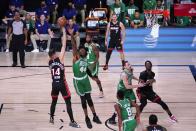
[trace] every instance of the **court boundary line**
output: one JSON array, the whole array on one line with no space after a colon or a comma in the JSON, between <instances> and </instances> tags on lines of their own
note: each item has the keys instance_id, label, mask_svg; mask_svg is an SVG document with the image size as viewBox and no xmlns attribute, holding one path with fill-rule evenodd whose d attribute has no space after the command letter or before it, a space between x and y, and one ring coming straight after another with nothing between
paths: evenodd
<instances>
[{"instance_id":1,"label":"court boundary line","mask_svg":"<svg viewBox=\"0 0 196 131\"><path fill-rule=\"evenodd\" d=\"M174 67L175 66L179 67L184 66L195 66L190 64L186 64L182 65L184 64L180 65L181 64L174 65L171 64L167 65L154 65L152 66L156 66L160 67L158 66L162 67L166 66L164 67L170 66ZM34 67L47 67L47 68L50 66L46 65L34 65L30 66L25 66L27 67L31 67L29 68ZM10 67L15 68L20 67L22 66L11 67L13 66L6 66L2 65L1 67L0 65L0 68ZM116 65L109 65L109 67L120 67L123 65L119 65L115 64ZM139 64L135 65L133 64L132 66L141 67L145 65L141 64L143 65ZM66 65L63 67L72 67L72 65ZM104 67L104 65L100 65L100 67Z\"/></svg>"},{"instance_id":2,"label":"court boundary line","mask_svg":"<svg viewBox=\"0 0 196 131\"><path fill-rule=\"evenodd\" d=\"M190 70L193 77L196 83L196 70L195 65L188 65L184 64L186 65L154 65L152 66L163 67L181 67L186 66L184 67L189 67ZM39 75L50 74L48 73L44 73L40 74L34 74L21 76L13 77L4 78L0 78L0 82L2 80L12 79L15 78L19 78L23 77L34 76ZM121 67L121 65L109 65L109 68L117 67ZM26 66L27 67L31 67L29 68L34 67L41 67L45 68L46 67L48 68L48 66ZM13 66L0 66L0 68L3 68L8 67L6 68L11 67ZM138 67L142 67L145 65L133 65L134 68L134 66ZM66 65L68 66L63 66L66 67L73 67L70 65ZM112 72L104 72L107 73L114 73ZM105 65L100 65L100 67L102 67ZM19 67L21 66L16 66ZM13 68L15 68L14 66ZM104 73L103 71L102 73Z\"/></svg>"},{"instance_id":3,"label":"court boundary line","mask_svg":"<svg viewBox=\"0 0 196 131\"><path fill-rule=\"evenodd\" d=\"M2 103L0 109L0 114L1 116L1 111L2 113L4 103Z\"/></svg>"}]
</instances>

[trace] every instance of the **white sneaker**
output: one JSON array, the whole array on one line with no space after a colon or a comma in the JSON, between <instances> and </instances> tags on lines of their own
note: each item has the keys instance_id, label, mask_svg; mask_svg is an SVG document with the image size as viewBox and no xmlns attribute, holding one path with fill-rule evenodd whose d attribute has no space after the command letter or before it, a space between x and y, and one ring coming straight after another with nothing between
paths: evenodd
<instances>
[{"instance_id":1,"label":"white sneaker","mask_svg":"<svg viewBox=\"0 0 196 131\"><path fill-rule=\"evenodd\" d=\"M49 49L47 49L44 51L48 53L49 51Z\"/></svg>"},{"instance_id":2,"label":"white sneaker","mask_svg":"<svg viewBox=\"0 0 196 131\"><path fill-rule=\"evenodd\" d=\"M5 52L9 52L9 48L8 50L7 48Z\"/></svg>"},{"instance_id":3,"label":"white sneaker","mask_svg":"<svg viewBox=\"0 0 196 131\"><path fill-rule=\"evenodd\" d=\"M99 98L103 98L104 96L104 95L103 91L100 91Z\"/></svg>"},{"instance_id":4,"label":"white sneaker","mask_svg":"<svg viewBox=\"0 0 196 131\"><path fill-rule=\"evenodd\" d=\"M35 49L32 51L30 52L36 53L40 51L37 49Z\"/></svg>"}]
</instances>

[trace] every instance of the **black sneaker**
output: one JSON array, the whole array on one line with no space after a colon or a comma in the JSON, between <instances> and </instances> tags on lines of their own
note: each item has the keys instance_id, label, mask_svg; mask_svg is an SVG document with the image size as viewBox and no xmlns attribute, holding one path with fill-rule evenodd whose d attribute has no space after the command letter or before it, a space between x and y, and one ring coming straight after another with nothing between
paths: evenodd
<instances>
[{"instance_id":1,"label":"black sneaker","mask_svg":"<svg viewBox=\"0 0 196 131\"><path fill-rule=\"evenodd\" d=\"M93 119L94 122L98 124L102 124L102 123L99 118L98 116L94 116Z\"/></svg>"},{"instance_id":2,"label":"black sneaker","mask_svg":"<svg viewBox=\"0 0 196 131\"><path fill-rule=\"evenodd\" d=\"M26 68L26 66L25 65L21 65L21 68Z\"/></svg>"},{"instance_id":3,"label":"black sneaker","mask_svg":"<svg viewBox=\"0 0 196 131\"><path fill-rule=\"evenodd\" d=\"M104 65L103 70L108 70L108 65L106 65L108 64Z\"/></svg>"},{"instance_id":4,"label":"black sneaker","mask_svg":"<svg viewBox=\"0 0 196 131\"><path fill-rule=\"evenodd\" d=\"M115 120L116 116L115 112L111 118L109 118L109 124L116 125L117 123Z\"/></svg>"},{"instance_id":5,"label":"black sneaker","mask_svg":"<svg viewBox=\"0 0 196 131\"><path fill-rule=\"evenodd\" d=\"M17 65L18 64L14 63L13 62L12 67L16 67Z\"/></svg>"},{"instance_id":6,"label":"black sneaker","mask_svg":"<svg viewBox=\"0 0 196 131\"><path fill-rule=\"evenodd\" d=\"M49 122L53 124L54 124L54 116L50 116L50 121Z\"/></svg>"},{"instance_id":7,"label":"black sneaker","mask_svg":"<svg viewBox=\"0 0 196 131\"><path fill-rule=\"evenodd\" d=\"M86 117L85 119L87 127L90 129L92 128L92 125L90 120L89 117Z\"/></svg>"}]
</instances>

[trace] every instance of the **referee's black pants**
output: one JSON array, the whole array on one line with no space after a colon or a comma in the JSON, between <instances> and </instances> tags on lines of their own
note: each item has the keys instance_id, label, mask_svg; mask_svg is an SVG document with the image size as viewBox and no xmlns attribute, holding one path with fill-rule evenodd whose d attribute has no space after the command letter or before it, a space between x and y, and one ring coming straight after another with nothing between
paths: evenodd
<instances>
[{"instance_id":1,"label":"referee's black pants","mask_svg":"<svg viewBox=\"0 0 196 131\"><path fill-rule=\"evenodd\" d=\"M25 51L24 53L25 46L24 41L25 43L25 38L24 34L20 35L13 35L12 38L12 42L13 56L13 64L17 64L17 54L19 51L20 60L20 64L23 65L24 65L25 55Z\"/></svg>"}]
</instances>

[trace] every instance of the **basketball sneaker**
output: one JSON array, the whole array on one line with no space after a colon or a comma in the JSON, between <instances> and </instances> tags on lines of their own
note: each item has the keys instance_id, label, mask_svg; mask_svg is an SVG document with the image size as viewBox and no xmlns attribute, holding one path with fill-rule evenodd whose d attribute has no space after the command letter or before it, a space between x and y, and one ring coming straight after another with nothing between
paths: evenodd
<instances>
[{"instance_id":1,"label":"basketball sneaker","mask_svg":"<svg viewBox=\"0 0 196 131\"><path fill-rule=\"evenodd\" d=\"M104 96L103 91L100 91L99 96L99 98L103 98Z\"/></svg>"},{"instance_id":2,"label":"basketball sneaker","mask_svg":"<svg viewBox=\"0 0 196 131\"><path fill-rule=\"evenodd\" d=\"M102 124L102 123L99 118L98 116L94 116L93 118L93 122L97 123L98 124Z\"/></svg>"},{"instance_id":3,"label":"basketball sneaker","mask_svg":"<svg viewBox=\"0 0 196 131\"><path fill-rule=\"evenodd\" d=\"M106 65L108 64L104 65L103 70L108 70L108 65Z\"/></svg>"},{"instance_id":4,"label":"basketball sneaker","mask_svg":"<svg viewBox=\"0 0 196 131\"><path fill-rule=\"evenodd\" d=\"M173 114L170 118L171 122L175 123L179 122L178 121L174 115Z\"/></svg>"},{"instance_id":5,"label":"basketball sneaker","mask_svg":"<svg viewBox=\"0 0 196 131\"><path fill-rule=\"evenodd\" d=\"M85 120L87 126L90 130L92 127L92 125L90 120L89 117L86 117Z\"/></svg>"},{"instance_id":6,"label":"basketball sneaker","mask_svg":"<svg viewBox=\"0 0 196 131\"><path fill-rule=\"evenodd\" d=\"M115 121L116 115L116 113L114 113L110 119L109 117L109 124L116 125L118 123Z\"/></svg>"},{"instance_id":7,"label":"basketball sneaker","mask_svg":"<svg viewBox=\"0 0 196 131\"><path fill-rule=\"evenodd\" d=\"M53 124L54 124L54 116L50 116L50 121L49 122Z\"/></svg>"},{"instance_id":8,"label":"basketball sneaker","mask_svg":"<svg viewBox=\"0 0 196 131\"><path fill-rule=\"evenodd\" d=\"M70 121L69 126L76 128L80 128L80 126L74 121L75 122L71 122Z\"/></svg>"}]
</instances>

